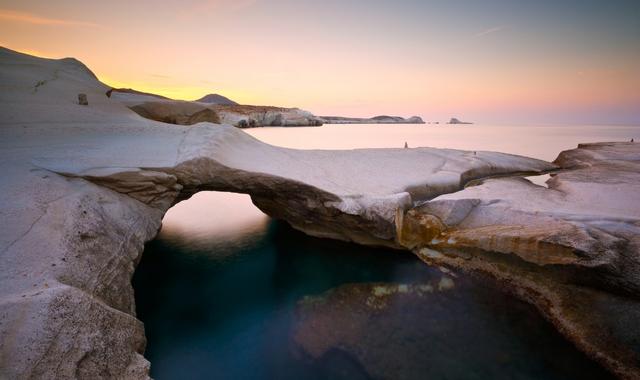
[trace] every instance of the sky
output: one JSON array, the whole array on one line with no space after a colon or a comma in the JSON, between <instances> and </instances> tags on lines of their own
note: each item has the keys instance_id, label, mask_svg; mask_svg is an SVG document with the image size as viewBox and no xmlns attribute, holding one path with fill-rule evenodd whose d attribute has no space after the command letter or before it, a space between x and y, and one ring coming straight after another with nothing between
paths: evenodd
<instances>
[{"instance_id":1,"label":"sky","mask_svg":"<svg viewBox=\"0 0 640 380\"><path fill-rule=\"evenodd\" d=\"M241 103L304 108L318 115L367 116L386 114L405 116L420 115L426 120L443 121L452 117L484 123L607 124L640 124L640 0L539 0L535 1L477 0L207 0L13 1L0 0L0 46L49 58L75 57L85 63L105 84L156 93L179 99L193 100L207 93L220 93Z\"/></svg>"}]
</instances>

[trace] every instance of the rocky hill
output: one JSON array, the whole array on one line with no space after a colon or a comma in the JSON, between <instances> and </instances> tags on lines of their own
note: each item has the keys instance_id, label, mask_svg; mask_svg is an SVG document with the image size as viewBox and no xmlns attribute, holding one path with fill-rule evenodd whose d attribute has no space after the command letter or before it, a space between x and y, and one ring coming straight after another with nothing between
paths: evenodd
<instances>
[{"instance_id":1,"label":"rocky hill","mask_svg":"<svg viewBox=\"0 0 640 380\"><path fill-rule=\"evenodd\" d=\"M210 104L225 105L238 105L238 103L224 96L217 94L208 94L197 100L195 101L197 102Z\"/></svg>"}]
</instances>

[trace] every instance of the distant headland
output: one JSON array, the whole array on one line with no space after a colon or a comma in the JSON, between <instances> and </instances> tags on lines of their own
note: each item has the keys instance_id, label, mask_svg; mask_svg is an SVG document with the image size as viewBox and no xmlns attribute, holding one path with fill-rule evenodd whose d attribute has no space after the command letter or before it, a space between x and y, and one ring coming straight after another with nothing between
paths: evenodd
<instances>
[{"instance_id":1,"label":"distant headland","mask_svg":"<svg viewBox=\"0 0 640 380\"><path fill-rule=\"evenodd\" d=\"M380 115L375 117L367 118L342 117L338 116L320 116L319 118L326 124L425 124L421 117L417 116L406 118L395 116Z\"/></svg>"},{"instance_id":2,"label":"distant headland","mask_svg":"<svg viewBox=\"0 0 640 380\"><path fill-rule=\"evenodd\" d=\"M451 118L449 122L446 124L473 124L472 122L468 122L462 121L456 118Z\"/></svg>"}]
</instances>

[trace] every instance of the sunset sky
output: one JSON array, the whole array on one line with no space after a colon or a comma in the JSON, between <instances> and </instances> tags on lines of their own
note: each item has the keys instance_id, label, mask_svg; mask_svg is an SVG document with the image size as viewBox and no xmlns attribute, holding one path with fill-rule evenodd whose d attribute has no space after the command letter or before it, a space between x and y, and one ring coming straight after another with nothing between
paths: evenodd
<instances>
[{"instance_id":1,"label":"sunset sky","mask_svg":"<svg viewBox=\"0 0 640 380\"><path fill-rule=\"evenodd\" d=\"M319 115L372 116L377 114L420 115L426 120L444 120L454 116L471 121L503 123L619 123L640 124L640 1L565 1L391 0L323 1L288 0L92 1L0 1L0 46L50 58L75 57L87 64L103 82L116 87L129 87L181 99L193 99L215 91L241 103L301 107Z\"/></svg>"}]
</instances>

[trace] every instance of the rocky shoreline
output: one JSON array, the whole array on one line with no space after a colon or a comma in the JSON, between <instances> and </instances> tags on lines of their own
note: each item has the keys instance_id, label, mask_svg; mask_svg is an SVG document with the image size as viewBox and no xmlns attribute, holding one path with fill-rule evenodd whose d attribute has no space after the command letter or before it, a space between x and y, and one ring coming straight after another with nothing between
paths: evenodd
<instances>
[{"instance_id":1,"label":"rocky shoreline","mask_svg":"<svg viewBox=\"0 0 640 380\"><path fill-rule=\"evenodd\" d=\"M639 378L638 320L640 225L640 144L610 143L584 145L561 154L554 163L501 153L426 148L337 151L303 151L269 146L228 125L201 123L185 128L141 118L120 101L105 96L108 89L81 63L73 59L49 60L0 49L1 164L7 180L0 183L3 195L2 208L0 291L0 378L148 378L149 363L144 359L144 326L135 317L135 305L130 281L145 244L157 234L163 215L172 205L198 191L211 190L247 193L261 210L311 235L353 241L361 244L409 249L429 264L491 275L512 292L536 306L565 336L598 362L622 378ZM524 174L539 174L557 170L546 189L519 178ZM77 105L77 94L86 94L89 106Z\"/></svg>"},{"instance_id":2,"label":"rocky shoreline","mask_svg":"<svg viewBox=\"0 0 640 380\"><path fill-rule=\"evenodd\" d=\"M120 102L142 117L148 119L165 123L181 125L191 125L202 122L229 124L239 128L252 128L270 126L292 127L297 126L319 126L323 124L322 120L309 112L296 108L289 108L266 106L240 105L228 99L215 94L211 94L196 101L186 101L169 99L153 94L144 93L132 90L112 89L107 92L109 97Z\"/></svg>"},{"instance_id":3,"label":"rocky shoreline","mask_svg":"<svg viewBox=\"0 0 640 380\"><path fill-rule=\"evenodd\" d=\"M324 124L426 124L419 116L414 116L407 118L396 116L379 115L374 117L368 118L341 117L339 116L321 116L319 117Z\"/></svg>"},{"instance_id":4,"label":"rocky shoreline","mask_svg":"<svg viewBox=\"0 0 640 380\"><path fill-rule=\"evenodd\" d=\"M201 122L207 122L233 125L239 128L252 128L273 126L288 127L322 126L324 124L426 124L420 117L414 116L407 118L383 115L370 118L357 118L333 116L316 116L309 112L298 108L288 108L268 106L241 105L229 99L217 94L209 94L195 101L174 100L161 96L129 89L111 89L107 91L107 96L121 102L142 117L152 120L171 124L184 125L191 125Z\"/></svg>"}]
</instances>

